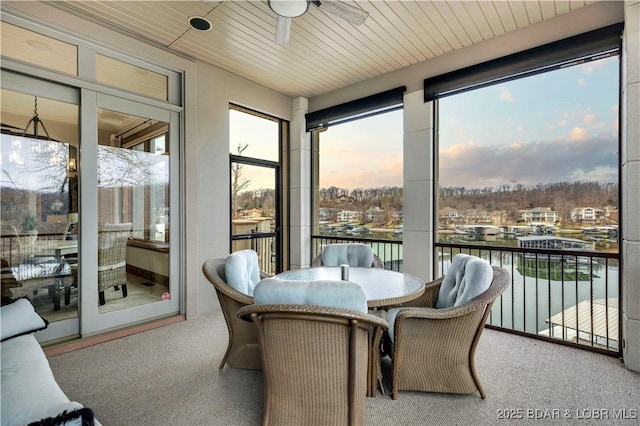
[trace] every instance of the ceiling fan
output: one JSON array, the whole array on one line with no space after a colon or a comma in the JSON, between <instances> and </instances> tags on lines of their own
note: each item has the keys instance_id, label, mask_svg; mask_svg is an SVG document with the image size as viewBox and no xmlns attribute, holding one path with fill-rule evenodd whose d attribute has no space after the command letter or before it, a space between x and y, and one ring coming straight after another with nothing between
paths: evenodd
<instances>
[{"instance_id":1,"label":"ceiling fan","mask_svg":"<svg viewBox=\"0 0 640 426\"><path fill-rule=\"evenodd\" d=\"M307 12L311 3L315 6L324 11L335 15L354 25L362 25L370 13L364 10L337 0L324 0L320 1L304 0L269 0L268 2L270 9L278 15L275 34L275 42L279 44L283 44L288 42L290 37L291 19L302 15Z\"/></svg>"}]
</instances>

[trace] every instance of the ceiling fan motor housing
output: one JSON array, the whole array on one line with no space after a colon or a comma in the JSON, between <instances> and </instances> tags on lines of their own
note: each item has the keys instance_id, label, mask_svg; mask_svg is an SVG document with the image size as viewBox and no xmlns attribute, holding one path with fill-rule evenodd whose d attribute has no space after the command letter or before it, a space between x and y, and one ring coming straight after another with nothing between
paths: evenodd
<instances>
[{"instance_id":1,"label":"ceiling fan motor housing","mask_svg":"<svg viewBox=\"0 0 640 426\"><path fill-rule=\"evenodd\" d=\"M300 16L307 12L309 5L309 0L269 0L268 3L271 10L280 16L284 17L293 18Z\"/></svg>"}]
</instances>

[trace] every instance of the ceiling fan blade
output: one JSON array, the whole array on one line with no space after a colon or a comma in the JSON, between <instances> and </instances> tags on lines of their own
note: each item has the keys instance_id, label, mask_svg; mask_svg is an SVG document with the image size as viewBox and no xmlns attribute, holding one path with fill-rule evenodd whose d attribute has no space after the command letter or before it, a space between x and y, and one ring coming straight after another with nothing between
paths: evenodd
<instances>
[{"instance_id":1,"label":"ceiling fan blade","mask_svg":"<svg viewBox=\"0 0 640 426\"><path fill-rule=\"evenodd\" d=\"M275 42L278 44L284 44L288 43L290 38L291 18L284 17L278 15L277 20L275 34Z\"/></svg>"},{"instance_id":2,"label":"ceiling fan blade","mask_svg":"<svg viewBox=\"0 0 640 426\"><path fill-rule=\"evenodd\" d=\"M326 12L331 13L344 19L348 22L354 25L359 25L363 24L369 15L369 13L363 9L338 1L330 0L324 0L322 1L314 1L313 3L317 5L320 9Z\"/></svg>"}]
</instances>

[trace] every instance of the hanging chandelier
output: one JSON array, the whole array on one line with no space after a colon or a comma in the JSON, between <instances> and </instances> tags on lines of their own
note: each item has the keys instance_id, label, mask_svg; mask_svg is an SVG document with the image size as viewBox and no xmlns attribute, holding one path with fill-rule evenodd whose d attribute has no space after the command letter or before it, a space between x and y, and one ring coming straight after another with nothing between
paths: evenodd
<instances>
[{"instance_id":1,"label":"hanging chandelier","mask_svg":"<svg viewBox=\"0 0 640 426\"><path fill-rule=\"evenodd\" d=\"M38 115L37 106L37 95L34 98L34 114L25 127L22 133L23 138L27 133L29 128L33 123L33 136L38 139L38 126L40 125L44 131L47 140L52 140L48 133L48 132L44 124L40 119Z\"/></svg>"}]
</instances>

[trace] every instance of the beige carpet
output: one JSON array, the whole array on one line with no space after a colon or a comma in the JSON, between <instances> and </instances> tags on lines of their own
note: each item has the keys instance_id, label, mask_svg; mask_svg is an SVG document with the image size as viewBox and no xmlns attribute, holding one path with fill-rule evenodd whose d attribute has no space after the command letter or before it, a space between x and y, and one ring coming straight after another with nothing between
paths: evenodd
<instances>
[{"instance_id":1,"label":"beige carpet","mask_svg":"<svg viewBox=\"0 0 640 426\"><path fill-rule=\"evenodd\" d=\"M263 381L261 372L239 370L226 367L220 372L217 368L226 347L228 333L221 313L212 313L193 319L50 358L52 369L60 385L69 397L93 408L97 417L105 426L134 425L260 425L263 405ZM619 359L492 330L485 330L476 357L479 375L488 396L484 401L476 394L464 396L401 391L398 401L391 400L389 394L366 400L366 425L483 425L506 424L567 425L586 424L607 425L640 423L640 374L627 371ZM554 416L558 418L535 419L536 414ZM505 413L522 418L513 420L504 419ZM585 418L599 415L609 413L602 419ZM635 419L613 419L624 414Z\"/></svg>"}]
</instances>

